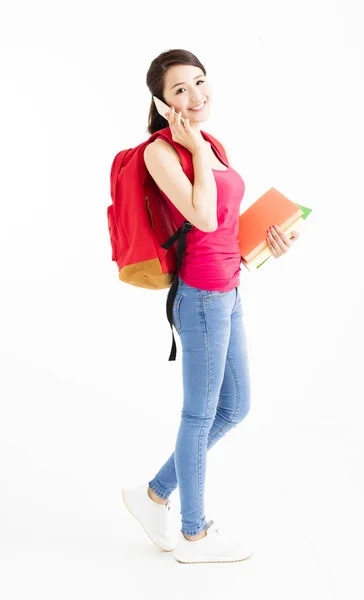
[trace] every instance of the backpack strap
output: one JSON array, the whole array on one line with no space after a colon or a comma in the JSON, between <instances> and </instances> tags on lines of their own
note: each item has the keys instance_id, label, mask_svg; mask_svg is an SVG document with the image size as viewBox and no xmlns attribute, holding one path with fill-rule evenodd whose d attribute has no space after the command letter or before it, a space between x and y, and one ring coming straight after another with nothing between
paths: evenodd
<instances>
[{"instance_id":1,"label":"backpack strap","mask_svg":"<svg viewBox=\"0 0 364 600\"><path fill-rule=\"evenodd\" d=\"M179 144L172 139L172 134L169 126L165 128L158 131L153 134L153 141L157 137L162 137L172 145L177 152L180 158L182 164L182 168L186 175L189 171L190 163L190 158L187 156L191 153L184 147Z\"/></svg>"},{"instance_id":2,"label":"backpack strap","mask_svg":"<svg viewBox=\"0 0 364 600\"><path fill-rule=\"evenodd\" d=\"M175 275L167 296L166 312L168 321L169 321L172 333L172 347L168 361L172 361L176 360L176 344L173 329L173 306L178 287L179 278L178 273L186 246L186 233L192 229L192 225L189 221L185 220L183 224L162 246L164 248L168 250L175 242L179 238L176 254L177 256L177 266Z\"/></svg>"},{"instance_id":3,"label":"backpack strap","mask_svg":"<svg viewBox=\"0 0 364 600\"><path fill-rule=\"evenodd\" d=\"M201 133L204 138L213 145L215 146L219 153L228 165L229 165L229 163L225 150L223 146L215 137L208 133L201 130Z\"/></svg>"},{"instance_id":4,"label":"backpack strap","mask_svg":"<svg viewBox=\"0 0 364 600\"><path fill-rule=\"evenodd\" d=\"M159 130L150 136L149 141L153 141L157 136L163 137L172 144L179 155L182 163L182 168L186 174L188 168L189 162L186 153L189 154L189 153L183 146L183 151L180 151L181 145L173 141L171 131L169 126L160 130ZM201 130L202 137L214 146L215 146L219 153L229 166L229 162L223 145L213 136L211 134Z\"/></svg>"}]
</instances>

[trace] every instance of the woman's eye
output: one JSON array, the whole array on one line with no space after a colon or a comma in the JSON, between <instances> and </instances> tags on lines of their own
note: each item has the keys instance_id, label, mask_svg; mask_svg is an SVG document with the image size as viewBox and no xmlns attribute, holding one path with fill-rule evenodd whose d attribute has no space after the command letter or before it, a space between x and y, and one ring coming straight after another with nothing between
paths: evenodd
<instances>
[{"instance_id":1,"label":"woman's eye","mask_svg":"<svg viewBox=\"0 0 364 600\"><path fill-rule=\"evenodd\" d=\"M181 90L186 88L179 88L176 93L177 95L180 91ZM198 80L197 83L204 83L204 80Z\"/></svg>"}]
</instances>

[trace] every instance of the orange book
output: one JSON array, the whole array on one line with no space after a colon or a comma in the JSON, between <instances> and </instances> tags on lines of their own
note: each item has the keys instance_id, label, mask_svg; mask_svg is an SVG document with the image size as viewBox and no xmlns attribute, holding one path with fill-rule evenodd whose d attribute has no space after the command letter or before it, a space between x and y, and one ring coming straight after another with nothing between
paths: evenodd
<instances>
[{"instance_id":1,"label":"orange book","mask_svg":"<svg viewBox=\"0 0 364 600\"><path fill-rule=\"evenodd\" d=\"M249 270L255 270L272 255L266 239L267 235L267 230L271 225L276 224L290 237L291 231L296 230L300 231L304 220L312 210L294 203L276 189L272 187L259 198L245 211L239 217L239 232L238 236L242 262Z\"/></svg>"}]
</instances>

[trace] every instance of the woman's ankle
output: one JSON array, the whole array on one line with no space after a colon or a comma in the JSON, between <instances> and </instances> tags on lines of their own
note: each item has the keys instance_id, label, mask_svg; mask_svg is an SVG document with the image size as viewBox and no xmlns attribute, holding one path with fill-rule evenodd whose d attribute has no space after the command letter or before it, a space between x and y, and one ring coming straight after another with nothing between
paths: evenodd
<instances>
[{"instance_id":1,"label":"woman's ankle","mask_svg":"<svg viewBox=\"0 0 364 600\"><path fill-rule=\"evenodd\" d=\"M197 541L200 539L201 539L207 535L206 532L207 527L203 532L200 532L200 533L193 536L189 536L189 535L183 533L184 537L189 541Z\"/></svg>"},{"instance_id":2,"label":"woman's ankle","mask_svg":"<svg viewBox=\"0 0 364 600\"><path fill-rule=\"evenodd\" d=\"M160 497L149 487L148 488L148 496L155 502L159 504L165 504L167 503L167 499L164 499Z\"/></svg>"}]
</instances>

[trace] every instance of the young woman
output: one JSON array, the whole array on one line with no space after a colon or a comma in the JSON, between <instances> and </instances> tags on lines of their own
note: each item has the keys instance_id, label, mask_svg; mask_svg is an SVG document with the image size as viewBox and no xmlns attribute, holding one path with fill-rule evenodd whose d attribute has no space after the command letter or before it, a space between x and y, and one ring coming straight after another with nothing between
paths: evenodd
<instances>
[{"instance_id":1,"label":"young woman","mask_svg":"<svg viewBox=\"0 0 364 600\"><path fill-rule=\"evenodd\" d=\"M172 555L177 561L186 563L207 562L232 562L248 558L252 552L247 540L222 537L212 520L207 521L204 510L204 497L207 451L219 440L246 417L250 407L250 387L247 348L239 286L241 257L237 240L240 206L245 190L244 182L239 173L226 163L216 149L201 135L201 125L207 120L211 110L212 94L204 67L193 53L180 49L164 52L152 62L147 75L147 84L151 94L158 97L171 108L165 119L157 113L153 100L150 109L148 133L153 133L169 125L173 139L190 151L192 156L194 179L193 185L183 171L178 154L168 141L159 137L147 146L144 153L146 167L172 209L194 225L186 237L186 249L178 275L178 288L173 307L173 323L181 339L184 396L180 423L174 452L150 481L131 490L123 490L124 502L155 544L165 550L173 550ZM170 495L179 486L182 526L175 540L171 534L169 522Z\"/></svg>"}]
</instances>

